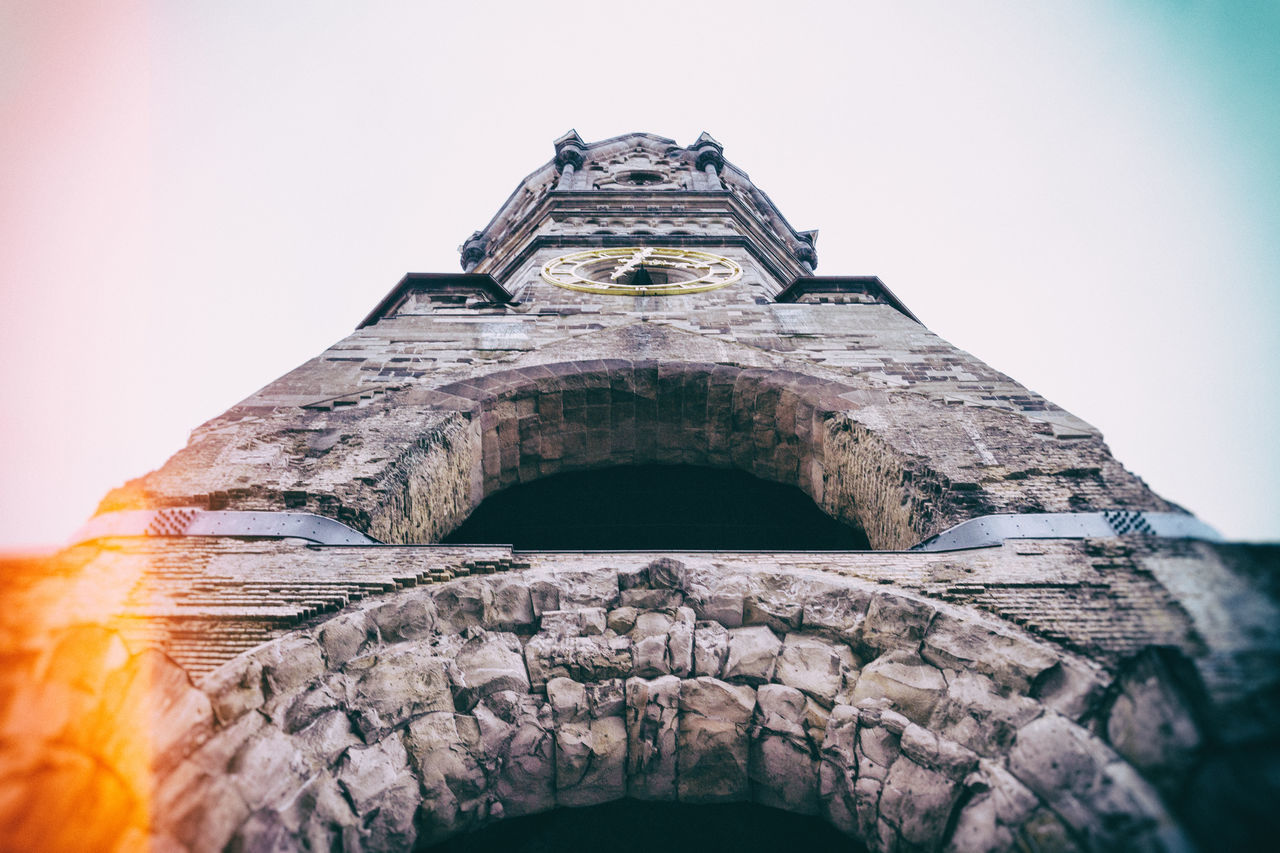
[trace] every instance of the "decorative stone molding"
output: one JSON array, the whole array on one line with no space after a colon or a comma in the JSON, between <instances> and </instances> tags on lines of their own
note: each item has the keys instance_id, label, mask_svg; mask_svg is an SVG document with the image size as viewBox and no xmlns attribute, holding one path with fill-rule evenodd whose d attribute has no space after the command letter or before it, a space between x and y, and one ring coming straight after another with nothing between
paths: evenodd
<instances>
[{"instance_id":1,"label":"decorative stone molding","mask_svg":"<svg viewBox=\"0 0 1280 853\"><path fill-rule=\"evenodd\" d=\"M459 249L461 256L461 264L464 272L469 273L483 260L487 252L488 242L482 232L476 231L469 237Z\"/></svg>"}]
</instances>

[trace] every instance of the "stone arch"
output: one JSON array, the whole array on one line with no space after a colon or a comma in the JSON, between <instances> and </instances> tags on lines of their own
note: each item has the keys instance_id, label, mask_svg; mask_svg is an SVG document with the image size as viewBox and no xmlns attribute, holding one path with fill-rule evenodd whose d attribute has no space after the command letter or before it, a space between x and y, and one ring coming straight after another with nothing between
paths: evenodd
<instances>
[{"instance_id":1,"label":"stone arch","mask_svg":"<svg viewBox=\"0 0 1280 853\"><path fill-rule=\"evenodd\" d=\"M864 847L815 816L800 815L751 803L690 805L667 801L645 801L628 798L595 806L559 809L514 819L506 819L428 847L424 853L533 853L537 851L583 851L605 846L613 853L711 853L715 851L754 853L789 849L802 839L806 850L830 850L842 853L867 853Z\"/></svg>"},{"instance_id":2,"label":"stone arch","mask_svg":"<svg viewBox=\"0 0 1280 853\"><path fill-rule=\"evenodd\" d=\"M558 362L501 371L444 386L426 396L428 405L468 417L464 438L460 427L400 473L407 485L371 513L370 533L386 542L433 542L456 525L489 494L514 484L565 471L620 465L666 463L739 469L765 480L798 487L829 515L864 529L874 549L905 549L932 534L939 525L971 517L972 508L946 507L941 478L916 459L898 453L847 414L866 391L797 371L710 363L606 359Z\"/></svg>"},{"instance_id":3,"label":"stone arch","mask_svg":"<svg viewBox=\"0 0 1280 853\"><path fill-rule=\"evenodd\" d=\"M831 518L797 487L762 480L738 469L659 464L602 468L555 473L532 482L513 485L486 497L462 523L442 539L442 544L460 545L485 543L509 545L517 551L603 550L608 551L870 551L870 545L860 529Z\"/></svg>"},{"instance_id":4,"label":"stone arch","mask_svg":"<svg viewBox=\"0 0 1280 853\"><path fill-rule=\"evenodd\" d=\"M821 817L873 849L1007 849L1018 843L1058 849L1175 848L1184 840L1153 789L1079 719L1103 685L1097 671L1075 657L980 614L816 570L768 571L710 556L680 560L613 557L609 568L567 557L558 568L457 579L366 603L231 660L200 684L217 723L194 729L180 760L167 765L154 781L154 835L202 849L332 848L401 849L450 837L508 817L629 797L695 803L749 801Z\"/></svg>"}]
</instances>

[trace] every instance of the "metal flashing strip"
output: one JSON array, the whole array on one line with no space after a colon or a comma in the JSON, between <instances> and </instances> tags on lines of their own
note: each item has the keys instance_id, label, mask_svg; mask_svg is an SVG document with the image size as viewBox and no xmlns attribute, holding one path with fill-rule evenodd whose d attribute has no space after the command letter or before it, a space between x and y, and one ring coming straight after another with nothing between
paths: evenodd
<instances>
[{"instance_id":1,"label":"metal flashing strip","mask_svg":"<svg viewBox=\"0 0 1280 853\"><path fill-rule=\"evenodd\" d=\"M914 546L912 551L943 551L972 549L999 545L1008 539L1059 539L1104 538L1128 535L1137 535L1222 541L1221 535L1211 527L1193 516L1179 513L1123 510L1110 510L1098 512L988 515L965 521Z\"/></svg>"},{"instance_id":2,"label":"metal flashing strip","mask_svg":"<svg viewBox=\"0 0 1280 853\"><path fill-rule=\"evenodd\" d=\"M267 511L213 511L190 508L110 512L92 518L70 538L69 546L110 537L175 537L180 536L281 539L294 538L321 545L379 545L378 541L334 519L310 513ZM1104 538L1132 535L1223 541L1219 532L1193 516L1178 513L1112 510L1103 512L988 515L965 521L914 546L911 551L952 551L997 546L1009 539L1059 539Z\"/></svg>"},{"instance_id":3,"label":"metal flashing strip","mask_svg":"<svg viewBox=\"0 0 1280 853\"><path fill-rule=\"evenodd\" d=\"M311 513L263 511L214 511L190 508L110 512L94 517L74 534L69 544L73 545L107 537L154 537L177 536L271 538L296 538L323 545L375 545L377 541L338 521Z\"/></svg>"}]
</instances>

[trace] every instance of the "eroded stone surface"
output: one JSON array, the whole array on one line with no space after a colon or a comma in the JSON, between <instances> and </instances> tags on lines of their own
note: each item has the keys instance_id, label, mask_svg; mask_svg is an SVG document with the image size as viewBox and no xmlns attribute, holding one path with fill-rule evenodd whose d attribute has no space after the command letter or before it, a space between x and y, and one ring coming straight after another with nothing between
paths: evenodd
<instances>
[{"instance_id":1,"label":"eroded stone surface","mask_svg":"<svg viewBox=\"0 0 1280 853\"><path fill-rule=\"evenodd\" d=\"M856 679L856 659L848 646L841 643L833 643L813 636L793 632L787 635L777 662L776 678L781 683L798 689L827 706L831 705L839 694Z\"/></svg>"},{"instance_id":2,"label":"eroded stone surface","mask_svg":"<svg viewBox=\"0 0 1280 853\"><path fill-rule=\"evenodd\" d=\"M728 655L725 667L725 678L738 681L754 684L766 683L772 679L778 654L782 645L772 630L764 626L751 626L730 630Z\"/></svg>"},{"instance_id":3,"label":"eroded stone surface","mask_svg":"<svg viewBox=\"0 0 1280 853\"><path fill-rule=\"evenodd\" d=\"M854 688L851 700L855 704L867 699L885 697L908 718L923 724L927 723L935 707L947 690L945 679L938 669L926 663L916 653L905 651L894 651L877 658L863 668Z\"/></svg>"},{"instance_id":4,"label":"eroded stone surface","mask_svg":"<svg viewBox=\"0 0 1280 853\"><path fill-rule=\"evenodd\" d=\"M681 681L673 675L648 680L636 676L626 681L628 754L628 795L639 799L676 800L676 770L679 704L681 691Z\"/></svg>"},{"instance_id":5,"label":"eroded stone surface","mask_svg":"<svg viewBox=\"0 0 1280 853\"><path fill-rule=\"evenodd\" d=\"M458 704L469 709L480 699L493 692L508 690L528 691L530 684L522 656L522 648L516 635L499 632L486 632L470 639L455 655L450 671Z\"/></svg>"},{"instance_id":6,"label":"eroded stone surface","mask_svg":"<svg viewBox=\"0 0 1280 853\"><path fill-rule=\"evenodd\" d=\"M990 626L967 624L943 605L917 643L934 660L882 638L885 624L920 625L924 610L882 596L876 632L866 633L858 602L875 603L878 589L854 589L845 600L832 594L830 580L812 583L831 620L779 636L766 623L730 628L655 598L653 609L606 607L620 582L613 571L599 580L579 571L522 578L467 578L455 594L433 589L434 620L424 634L420 592L408 603L374 602L235 661L195 690L183 677L172 681L173 709L198 698L184 728L162 739L159 824L128 831L200 846L243 845L399 846L443 840L504 817L631 797L701 803L747 800L824 818L877 850L922 849L980 850L1053 843L1176 845L1181 837L1153 789L1103 741L1046 704L1091 694L1044 676L1066 666L1093 677L1065 652L1048 650L1006 628L1000 670L968 665L959 650ZM1119 732L1151 691L1141 669L1108 708ZM103 695L124 703L135 664L96 682ZM526 625L517 589L528 589L531 611L541 589L556 591ZM641 564L624 591L651 592L652 565ZM498 588L511 592L516 608L488 606ZM759 584L757 590L803 589L793 579ZM720 593L700 575L698 601ZM105 741L105 760L124 754ZM1052 661L1031 683L1026 674ZM524 635L500 630L515 623Z\"/></svg>"}]
</instances>

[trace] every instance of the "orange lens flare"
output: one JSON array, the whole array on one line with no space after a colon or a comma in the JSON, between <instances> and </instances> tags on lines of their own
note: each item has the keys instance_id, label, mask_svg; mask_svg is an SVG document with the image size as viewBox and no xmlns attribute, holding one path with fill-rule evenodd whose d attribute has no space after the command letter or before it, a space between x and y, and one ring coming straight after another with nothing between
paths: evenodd
<instances>
[{"instance_id":1,"label":"orange lens flare","mask_svg":"<svg viewBox=\"0 0 1280 853\"><path fill-rule=\"evenodd\" d=\"M161 652L145 647L145 628L116 618L126 603L150 597L148 578L152 555L146 543L103 542L69 549L49 557L0 559L3 589L0 593L0 633L4 652L0 662L0 849L55 851L146 848L151 833L154 783L159 773L172 769L213 724L208 700L192 686L186 673Z\"/></svg>"}]
</instances>

